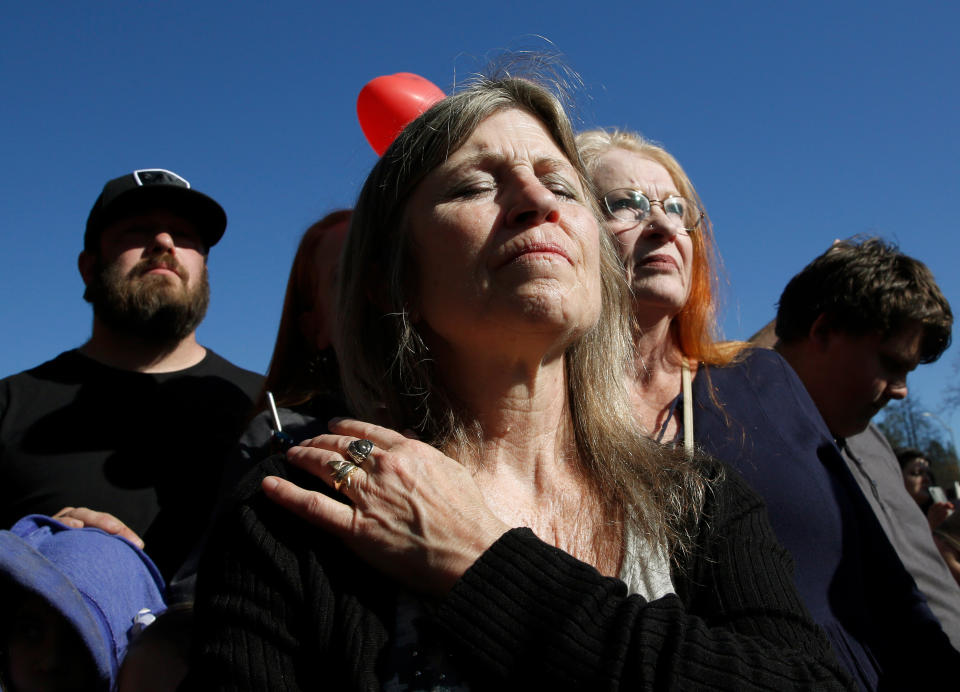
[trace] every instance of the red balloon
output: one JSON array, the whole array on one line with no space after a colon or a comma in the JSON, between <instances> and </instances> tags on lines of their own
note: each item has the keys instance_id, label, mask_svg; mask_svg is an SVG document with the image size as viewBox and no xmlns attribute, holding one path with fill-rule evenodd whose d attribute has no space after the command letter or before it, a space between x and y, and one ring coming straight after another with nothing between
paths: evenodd
<instances>
[{"instance_id":1,"label":"red balloon","mask_svg":"<svg viewBox=\"0 0 960 692\"><path fill-rule=\"evenodd\" d=\"M396 73L375 78L366 84L360 92L357 101L357 114L362 129L369 143L378 155L382 155L404 127L446 96L442 90L427 79L411 73Z\"/></svg>"}]
</instances>

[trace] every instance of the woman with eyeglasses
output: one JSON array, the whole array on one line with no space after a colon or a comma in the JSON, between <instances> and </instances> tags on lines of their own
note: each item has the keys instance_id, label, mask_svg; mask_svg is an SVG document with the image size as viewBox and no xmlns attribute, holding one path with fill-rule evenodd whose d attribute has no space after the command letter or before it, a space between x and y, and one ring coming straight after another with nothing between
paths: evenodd
<instances>
[{"instance_id":1,"label":"woman with eyeglasses","mask_svg":"<svg viewBox=\"0 0 960 692\"><path fill-rule=\"evenodd\" d=\"M927 652L945 652L941 660L931 663L931 674L956 655L890 545L853 480L805 387L783 358L770 349L747 349L744 342L718 342L714 284L718 261L710 222L690 180L676 159L663 148L632 132L593 130L578 135L578 144L606 214L606 227L616 241L632 293L634 365L626 375L640 427L653 439L692 451L694 446L734 466L765 500L777 537L794 558L797 588L816 622L825 629L841 662L865 689L893 688L912 679L912 670L904 670L898 648L903 637L928 642Z\"/></svg>"},{"instance_id":2,"label":"woman with eyeglasses","mask_svg":"<svg viewBox=\"0 0 960 692\"><path fill-rule=\"evenodd\" d=\"M755 494L709 459L689 459L639 433L621 374L630 357L626 286L560 103L549 91L523 79L482 81L436 104L403 131L374 167L358 198L341 262L336 343L344 392L356 418L331 420L330 431L263 463L238 506L221 519L199 570L195 659L189 689L481 690L488 689L839 689L849 683L790 585L786 553L776 544Z\"/></svg>"}]
</instances>

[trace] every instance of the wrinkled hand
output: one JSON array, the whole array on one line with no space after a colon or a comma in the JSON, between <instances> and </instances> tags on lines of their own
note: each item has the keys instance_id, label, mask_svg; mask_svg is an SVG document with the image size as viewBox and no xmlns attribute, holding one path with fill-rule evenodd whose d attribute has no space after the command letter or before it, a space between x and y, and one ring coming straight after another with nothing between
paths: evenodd
<instances>
[{"instance_id":1,"label":"wrinkled hand","mask_svg":"<svg viewBox=\"0 0 960 692\"><path fill-rule=\"evenodd\" d=\"M348 460L347 445L356 438L371 440L375 447L360 468L349 475L349 487L345 482L340 489L353 503L347 504L276 477L266 477L261 485L269 498L324 530L337 535L364 560L412 588L434 594L445 594L476 559L510 528L491 513L468 470L433 447L388 429L350 419L331 422L331 434L318 436L288 450L287 459L333 486L331 461Z\"/></svg>"},{"instance_id":2,"label":"wrinkled hand","mask_svg":"<svg viewBox=\"0 0 960 692\"><path fill-rule=\"evenodd\" d=\"M110 513L97 511L84 507L65 507L54 514L53 518L68 526L75 528L91 527L100 529L108 533L118 535L130 541L140 548L144 547L144 541L120 520Z\"/></svg>"}]
</instances>

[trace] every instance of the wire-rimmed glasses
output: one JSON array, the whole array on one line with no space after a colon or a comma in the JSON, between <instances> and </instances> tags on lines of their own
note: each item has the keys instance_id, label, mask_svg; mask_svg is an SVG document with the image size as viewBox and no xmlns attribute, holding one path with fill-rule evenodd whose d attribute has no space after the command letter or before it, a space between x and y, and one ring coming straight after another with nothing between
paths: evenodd
<instances>
[{"instance_id":1,"label":"wire-rimmed glasses","mask_svg":"<svg viewBox=\"0 0 960 692\"><path fill-rule=\"evenodd\" d=\"M603 197L605 208L611 218L636 225L642 222L649 216L654 205L659 205L670 222L675 225L677 232L689 233L697 230L704 216L704 212L696 202L678 195L672 195L662 200L649 198L643 191L627 188L619 188L606 193Z\"/></svg>"}]
</instances>

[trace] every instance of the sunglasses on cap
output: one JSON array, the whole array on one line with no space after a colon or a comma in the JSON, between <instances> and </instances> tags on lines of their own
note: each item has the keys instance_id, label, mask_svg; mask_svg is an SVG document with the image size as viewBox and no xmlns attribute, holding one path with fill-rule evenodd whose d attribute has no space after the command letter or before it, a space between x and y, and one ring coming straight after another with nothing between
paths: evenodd
<instances>
[{"instance_id":1,"label":"sunglasses on cap","mask_svg":"<svg viewBox=\"0 0 960 692\"><path fill-rule=\"evenodd\" d=\"M140 186L159 185L172 185L189 189L192 188L188 180L171 171L163 169L141 169L133 172L132 175L135 181Z\"/></svg>"}]
</instances>

